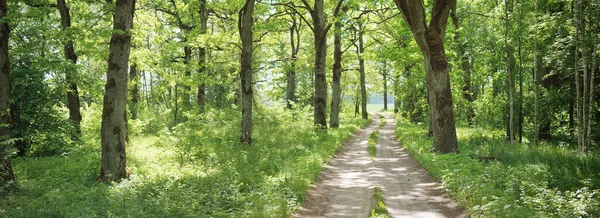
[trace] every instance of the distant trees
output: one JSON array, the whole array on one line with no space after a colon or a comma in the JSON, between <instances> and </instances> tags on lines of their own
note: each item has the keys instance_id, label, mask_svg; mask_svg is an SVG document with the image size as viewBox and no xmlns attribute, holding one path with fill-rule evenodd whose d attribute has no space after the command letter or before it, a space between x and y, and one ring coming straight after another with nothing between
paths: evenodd
<instances>
[{"instance_id":1,"label":"distant trees","mask_svg":"<svg viewBox=\"0 0 600 218\"><path fill-rule=\"evenodd\" d=\"M126 111L127 99L127 80L131 42L131 32L135 7L135 0L117 0L114 15L114 31L111 36L108 62L107 81L105 87L104 104L102 116L101 138L102 144L102 161L99 180L107 182L120 180L129 177L126 168L126 153L125 149L127 134L127 115Z\"/></svg>"}]
</instances>

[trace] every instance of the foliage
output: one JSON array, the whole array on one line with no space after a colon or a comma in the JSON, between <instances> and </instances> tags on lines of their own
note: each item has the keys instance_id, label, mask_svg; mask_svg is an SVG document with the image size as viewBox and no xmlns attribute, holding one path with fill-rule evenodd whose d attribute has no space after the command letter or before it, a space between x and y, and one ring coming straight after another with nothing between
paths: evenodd
<instances>
[{"instance_id":1,"label":"foliage","mask_svg":"<svg viewBox=\"0 0 600 218\"><path fill-rule=\"evenodd\" d=\"M57 90L49 87L43 73L35 70L29 70L25 68L16 68L11 73L12 86L11 87L11 101L12 127L13 135L16 139L14 145L19 151L19 155L40 156L44 156L61 154L68 151L72 146L72 137L76 134L71 122L67 119L68 113L58 99L62 99L57 94Z\"/></svg>"},{"instance_id":2,"label":"foliage","mask_svg":"<svg viewBox=\"0 0 600 218\"><path fill-rule=\"evenodd\" d=\"M571 148L548 145L534 146L530 144L512 145L502 137L502 132L490 131L483 129L472 129L458 128L460 154L438 154L431 152L431 140L426 136L427 130L420 126L408 123L402 118L398 118L397 134L404 147L426 168L431 175L441 180L446 191L473 215L505 217L594 217L600 215L600 178L599 173L600 159L593 155L580 156Z\"/></svg>"},{"instance_id":3,"label":"foliage","mask_svg":"<svg viewBox=\"0 0 600 218\"><path fill-rule=\"evenodd\" d=\"M133 136L127 148L128 166L132 176L119 184L105 184L97 182L98 160L101 154L98 136L84 137L80 147L75 148L67 155L36 158L19 157L14 160L14 166L20 186L20 190L0 201L0 217L91 217L121 216L126 217L143 215L150 217L288 217L305 198L305 193L321 171L322 165L332 157L351 133L358 127L367 124L363 119L344 119L340 129L314 130L310 110L306 108L292 111L262 106L255 115L255 142L250 147L238 143L237 134L240 119L236 110L209 110L203 115L187 114L189 120L176 126L171 130L164 128L159 137ZM93 106L84 110L85 118L82 127L85 135L95 135L91 131L98 131L99 107Z\"/></svg>"}]
</instances>

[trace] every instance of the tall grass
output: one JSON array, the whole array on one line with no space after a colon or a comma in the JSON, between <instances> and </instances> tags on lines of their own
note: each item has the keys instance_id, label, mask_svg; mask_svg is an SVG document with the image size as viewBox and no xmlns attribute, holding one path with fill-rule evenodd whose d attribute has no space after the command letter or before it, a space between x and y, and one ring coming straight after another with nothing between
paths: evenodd
<instances>
[{"instance_id":1,"label":"tall grass","mask_svg":"<svg viewBox=\"0 0 600 218\"><path fill-rule=\"evenodd\" d=\"M67 155L39 158L15 158L14 163L15 173L20 186L18 191L0 200L0 217L283 217L290 216L305 198L305 194L322 170L323 163L331 159L341 145L356 128L367 123L361 119L346 119L349 115L342 116L341 129L317 130L312 125L311 111L307 109L289 111L281 109L260 107L255 113L254 142L250 147L238 143L240 121L238 112L234 110L209 110L203 115L187 115L188 121L170 129L163 127L158 136L133 136L127 146L128 170L132 173L130 178L117 184L106 184L97 182L101 152L98 138L91 132L85 132L84 143ZM84 130L98 130L99 114L94 112L84 122Z\"/></svg>"},{"instance_id":2,"label":"tall grass","mask_svg":"<svg viewBox=\"0 0 600 218\"><path fill-rule=\"evenodd\" d=\"M544 144L537 146L526 144L512 145L504 139L501 132L478 129L458 128L459 154L438 154L432 152L432 140L426 136L427 131L426 127L413 124L399 118L396 132L403 145L428 171L431 175L441 180L448 193L461 205L477 216L508 217L595 217L600 216L600 160L595 154L582 156L567 147L550 144Z\"/></svg>"}]
</instances>

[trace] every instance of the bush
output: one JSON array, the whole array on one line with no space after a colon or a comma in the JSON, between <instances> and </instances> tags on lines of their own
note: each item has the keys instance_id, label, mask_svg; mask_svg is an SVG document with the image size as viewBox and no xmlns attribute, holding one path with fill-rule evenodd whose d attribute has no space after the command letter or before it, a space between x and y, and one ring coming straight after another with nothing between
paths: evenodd
<instances>
[{"instance_id":1,"label":"bush","mask_svg":"<svg viewBox=\"0 0 600 218\"><path fill-rule=\"evenodd\" d=\"M61 102L63 97L59 91L51 88L44 79L44 73L26 69L16 68L11 73L11 90L10 97L12 121L13 138L15 138L15 146L18 150L18 155L41 156L47 156L61 154L69 151L72 147L73 139L76 135L75 129L68 118L68 112L63 106Z\"/></svg>"}]
</instances>

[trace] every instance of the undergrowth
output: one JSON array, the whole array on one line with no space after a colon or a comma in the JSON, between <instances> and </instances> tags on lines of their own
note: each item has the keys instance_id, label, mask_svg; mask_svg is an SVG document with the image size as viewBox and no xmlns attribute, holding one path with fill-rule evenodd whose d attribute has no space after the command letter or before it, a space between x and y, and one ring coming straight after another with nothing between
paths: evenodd
<instances>
[{"instance_id":1,"label":"undergrowth","mask_svg":"<svg viewBox=\"0 0 600 218\"><path fill-rule=\"evenodd\" d=\"M431 175L441 180L445 188L453 199L475 216L510 217L600 217L600 159L594 154L584 156L578 155L576 151L567 147L548 144L536 146L528 144L512 145L501 136L502 132L490 131L482 129L457 128L460 154L440 154L432 152L432 139L426 136L427 130L425 126L419 126L398 118L396 134L403 145L428 171Z\"/></svg>"},{"instance_id":2,"label":"undergrowth","mask_svg":"<svg viewBox=\"0 0 600 218\"><path fill-rule=\"evenodd\" d=\"M14 159L14 168L20 190L0 199L0 217L283 217L290 216L304 200L306 192L322 170L323 163L330 160L350 134L367 123L359 118L355 119L350 115L342 116L340 129L321 130L313 128L312 113L308 108L290 111L282 109L260 107L254 114L254 143L249 146L238 143L240 120L239 110L208 110L202 115L186 114L188 121L171 128L163 127L157 136L143 136L141 128L150 126L154 129L161 125L135 122L130 123L131 132L138 133L132 135L127 147L128 169L132 173L130 178L120 183L105 184L97 182L101 153L98 135L101 113L91 108L86 109L82 128L84 132L83 142L68 154L46 157L19 157Z\"/></svg>"}]
</instances>

